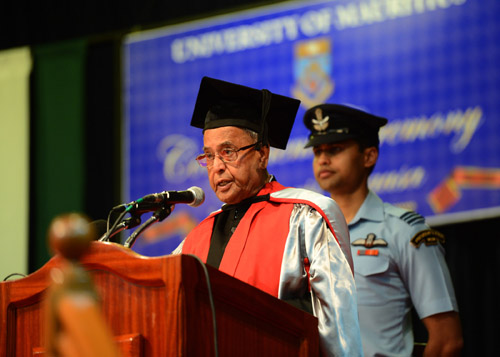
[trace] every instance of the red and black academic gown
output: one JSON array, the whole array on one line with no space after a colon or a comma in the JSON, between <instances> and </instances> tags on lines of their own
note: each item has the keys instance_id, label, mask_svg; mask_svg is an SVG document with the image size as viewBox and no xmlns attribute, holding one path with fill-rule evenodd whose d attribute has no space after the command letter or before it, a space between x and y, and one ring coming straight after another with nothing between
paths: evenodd
<instances>
[{"instance_id":1,"label":"red and black academic gown","mask_svg":"<svg viewBox=\"0 0 500 357\"><path fill-rule=\"evenodd\" d=\"M332 199L308 190L292 188L286 188L274 180L265 185L257 196L269 195L269 200L253 203L248 209L228 242L220 263L219 270L258 288L278 298L285 300L304 297L310 283L313 314L318 317L321 349L324 355L338 355L361 356L362 352L356 303L356 291L354 283L348 228L341 210ZM210 247L210 243L215 216L221 213L221 209L210 215L191 231L182 244L182 253L195 255L206 262Z\"/></svg>"}]
</instances>

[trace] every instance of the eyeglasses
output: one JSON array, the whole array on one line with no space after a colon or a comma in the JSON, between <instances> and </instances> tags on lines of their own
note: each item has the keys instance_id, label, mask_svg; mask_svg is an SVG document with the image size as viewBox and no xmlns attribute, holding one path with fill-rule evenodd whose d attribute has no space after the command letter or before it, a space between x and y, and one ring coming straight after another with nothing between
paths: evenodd
<instances>
[{"instance_id":1,"label":"eyeglasses","mask_svg":"<svg viewBox=\"0 0 500 357\"><path fill-rule=\"evenodd\" d=\"M200 166L205 167L212 167L216 156L218 156L224 163L236 161L238 158L238 152L249 149L256 146L261 141L257 141L256 143L246 146L237 149L233 147L226 147L224 148L216 154L210 153L204 153L197 156L196 159Z\"/></svg>"}]
</instances>

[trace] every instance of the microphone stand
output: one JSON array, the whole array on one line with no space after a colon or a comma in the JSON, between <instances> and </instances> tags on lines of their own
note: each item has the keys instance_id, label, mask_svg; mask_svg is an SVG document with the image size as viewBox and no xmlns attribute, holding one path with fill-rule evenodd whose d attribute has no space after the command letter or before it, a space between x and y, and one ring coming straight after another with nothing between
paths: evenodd
<instances>
[{"instance_id":1,"label":"microphone stand","mask_svg":"<svg viewBox=\"0 0 500 357\"><path fill-rule=\"evenodd\" d=\"M110 240L110 238L124 230L128 229L133 228L141 224L141 220L140 216L132 215L132 216L122 221L117 225L114 225L112 229L109 233L107 231L99 240L99 241L103 241L105 242Z\"/></svg>"},{"instance_id":2,"label":"microphone stand","mask_svg":"<svg viewBox=\"0 0 500 357\"><path fill-rule=\"evenodd\" d=\"M125 247L129 248L133 245L139 234L143 232L147 228L151 225L156 222L160 222L170 215L174 206L175 205L167 205L169 206L164 206L159 209L145 222L135 231L132 234L126 241L124 244Z\"/></svg>"},{"instance_id":3,"label":"microphone stand","mask_svg":"<svg viewBox=\"0 0 500 357\"><path fill-rule=\"evenodd\" d=\"M127 206L122 204L113 208L111 208L113 209L109 212L107 221L108 223L108 229L106 233L98 240L101 241L105 241L103 242L109 241L109 239L111 235L116 229L118 225L129 211L134 207L131 204L128 208ZM109 224L111 216L112 213L117 211L121 209L121 212L119 216L115 221L111 228L109 228Z\"/></svg>"}]
</instances>

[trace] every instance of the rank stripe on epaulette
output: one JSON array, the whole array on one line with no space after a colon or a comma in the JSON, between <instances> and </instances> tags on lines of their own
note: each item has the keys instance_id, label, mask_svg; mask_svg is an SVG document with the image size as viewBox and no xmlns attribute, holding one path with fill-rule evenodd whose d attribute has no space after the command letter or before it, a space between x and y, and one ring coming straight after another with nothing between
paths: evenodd
<instances>
[{"instance_id":1,"label":"rank stripe on epaulette","mask_svg":"<svg viewBox=\"0 0 500 357\"><path fill-rule=\"evenodd\" d=\"M400 220L401 219L410 225L415 225L413 224L421 223L425 222L425 219L419 214L415 212L411 211L407 212L404 213L404 214L400 216Z\"/></svg>"}]
</instances>

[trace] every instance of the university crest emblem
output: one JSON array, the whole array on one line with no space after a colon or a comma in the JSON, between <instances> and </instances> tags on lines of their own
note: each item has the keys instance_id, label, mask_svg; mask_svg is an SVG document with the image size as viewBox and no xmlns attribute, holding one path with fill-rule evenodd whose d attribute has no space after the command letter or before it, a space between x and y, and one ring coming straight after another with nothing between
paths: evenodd
<instances>
[{"instance_id":1,"label":"university crest emblem","mask_svg":"<svg viewBox=\"0 0 500 357\"><path fill-rule=\"evenodd\" d=\"M326 101L334 93L334 83L331 77L332 62L331 57L331 43L329 38L321 38L312 40L299 42L295 45L294 64L294 72L295 84L292 89L293 96L301 100L303 105L308 108Z\"/></svg>"}]
</instances>

